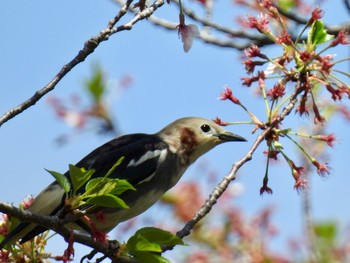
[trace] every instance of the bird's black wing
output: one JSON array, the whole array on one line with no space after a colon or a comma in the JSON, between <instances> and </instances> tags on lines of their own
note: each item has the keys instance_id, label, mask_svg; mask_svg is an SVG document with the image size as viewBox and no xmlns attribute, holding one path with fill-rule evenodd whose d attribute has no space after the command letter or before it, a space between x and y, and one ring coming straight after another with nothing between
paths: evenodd
<instances>
[{"instance_id":1,"label":"bird's black wing","mask_svg":"<svg viewBox=\"0 0 350 263\"><path fill-rule=\"evenodd\" d=\"M101 146L93 151L75 165L80 168L83 167L86 169L94 169L95 171L92 178L104 177L118 160L123 157L124 158L120 165L115 168L109 177L112 178L125 179L134 186L145 180L154 173L157 168L159 159L168 149L167 144L161 140L158 136L154 135L140 134L133 134L129 135L126 135L113 140ZM68 171L65 175L68 176Z\"/></svg>"},{"instance_id":2,"label":"bird's black wing","mask_svg":"<svg viewBox=\"0 0 350 263\"><path fill-rule=\"evenodd\" d=\"M109 178L114 178L125 179L137 188L137 184L148 179L157 169L159 159L168 149L167 145L156 135L138 134L129 134L112 140L97 148L77 163L76 166L80 168L84 167L86 169L94 169L95 171L93 178L104 177L117 161L122 157L124 158L121 164L115 168ZM42 232L46 231L46 229L40 226L36 226L21 238L21 244L31 239ZM24 228L28 227L29 223L23 222L18 225L6 238L6 242L1 243L0 247L5 245L5 243L9 241ZM63 208L65 196L63 196L61 205L52 209L51 215L54 215ZM83 192L86 186L83 186L78 192ZM64 174L69 178L69 171ZM57 185L57 182L52 183Z\"/></svg>"}]
</instances>

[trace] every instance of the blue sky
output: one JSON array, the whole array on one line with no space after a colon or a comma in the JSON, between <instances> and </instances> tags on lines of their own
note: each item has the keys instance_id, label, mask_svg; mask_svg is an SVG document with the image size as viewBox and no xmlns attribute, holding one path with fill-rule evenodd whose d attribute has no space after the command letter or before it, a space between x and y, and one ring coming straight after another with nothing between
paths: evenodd
<instances>
[{"instance_id":1,"label":"blue sky","mask_svg":"<svg viewBox=\"0 0 350 263\"><path fill-rule=\"evenodd\" d=\"M224 84L228 84L241 101L260 117L263 106L262 101L252 98L253 90L241 87L240 78L245 75L239 59L240 55L236 50L218 48L196 41L189 53L184 53L176 31L171 32L154 27L146 21L141 21L130 31L121 32L100 45L86 61L75 68L62 80L50 95L65 99L72 94L82 94L83 81L90 75L93 62L100 64L112 81L116 81L125 74L131 74L134 78L133 86L122 94L112 106L114 117L123 133L143 132L152 134L174 119L185 116L199 116L214 119L217 115L226 120L247 120L247 116L238 108L229 103L216 100ZM117 7L110 1L79 0L75 1L24 1L13 0L0 2L0 30L2 37L0 53L0 80L1 84L0 110L1 114L25 100L49 82L63 65L73 58L86 40L100 31L115 14ZM69 163L75 163L90 151L111 138L85 132L63 147L59 147L53 142L59 136L72 130L56 119L45 98L33 107L3 125L0 129L0 162L1 168L0 201L17 203L28 194L36 194L52 180L43 168L64 172ZM282 233L276 244L276 248L285 247L284 237L302 235L300 196L293 188L293 180L286 166L281 164L272 169L270 181L275 194L261 197L258 192L262 181L265 161L260 147L252 161L242 168L237 181L244 186L244 192L236 201L249 216L271 203L277 208L273 218ZM350 221L347 205L350 195L348 188L350 181L347 164L350 144L349 139L349 124L337 118L329 126L329 132L335 132L340 142L330 151L332 174L324 180L313 174L312 193L314 217L318 220L335 220L345 228ZM234 126L227 129L246 137L250 142L221 146L206 155L201 161L207 161L213 169L224 176L234 162L241 158L251 145L257 135L252 135L250 126ZM215 18L231 26L235 12L228 1L216 1ZM339 0L331 1L332 9L326 8L325 21L333 23L349 20ZM158 14L176 21L175 6L164 6ZM59 253L66 246L58 239L51 249ZM194 166L185 175L185 180L197 175Z\"/></svg>"}]
</instances>

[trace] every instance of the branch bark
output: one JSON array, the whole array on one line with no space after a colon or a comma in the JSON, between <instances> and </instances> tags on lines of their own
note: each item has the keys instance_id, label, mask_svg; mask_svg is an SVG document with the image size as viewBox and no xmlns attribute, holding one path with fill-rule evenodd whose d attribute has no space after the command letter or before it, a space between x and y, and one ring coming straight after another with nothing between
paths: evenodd
<instances>
[{"instance_id":1,"label":"branch bark","mask_svg":"<svg viewBox=\"0 0 350 263\"><path fill-rule=\"evenodd\" d=\"M139 21L149 17L160 7L164 4L164 0L156 0L151 6L140 12L132 19L129 22L117 27L114 27L126 13L131 4L133 0L128 0L125 4L123 3L122 7L114 18L110 20L106 28L99 32L100 33L86 41L83 47L73 59L62 67L61 69L49 83L39 90L36 91L33 96L28 99L17 106L11 109L4 114L0 118L0 127L6 122L13 118L38 102L41 98L54 89L61 80L67 74L77 65L85 60L89 55L93 53L98 46L104 41L108 40L110 36L119 32L126 30L131 30L134 24L135 24Z\"/></svg>"},{"instance_id":2,"label":"branch bark","mask_svg":"<svg viewBox=\"0 0 350 263\"><path fill-rule=\"evenodd\" d=\"M46 228L54 231L60 235L67 241L73 233L73 238L74 242L82 244L89 247L93 249L93 253L90 254L94 255L97 253L101 253L112 260L112 262L125 263L132 263L136 262L131 258L126 256L117 256L116 252L118 248L111 249L109 245L103 244L95 241L88 235L81 234L77 232L72 232L67 228L65 226L67 223L75 221L82 214L77 214L69 216L63 219L61 219L56 216L45 216L37 214L31 213L30 211L17 208L17 207L4 203L0 203L0 212L7 214L14 217L18 219L22 222L30 222L42 226Z\"/></svg>"}]
</instances>

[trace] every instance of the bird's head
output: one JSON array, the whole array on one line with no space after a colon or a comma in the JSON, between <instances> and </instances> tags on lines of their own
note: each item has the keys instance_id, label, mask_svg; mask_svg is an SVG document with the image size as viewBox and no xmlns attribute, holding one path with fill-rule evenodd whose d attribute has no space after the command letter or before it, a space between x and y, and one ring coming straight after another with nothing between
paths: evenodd
<instances>
[{"instance_id":1,"label":"bird's head","mask_svg":"<svg viewBox=\"0 0 350 263\"><path fill-rule=\"evenodd\" d=\"M162 129L158 134L170 147L170 150L175 153L180 154L188 164L193 163L199 157L219 144L232 141L246 141L246 139L240 136L227 131L212 121L207 119L195 117L188 117L179 119Z\"/></svg>"}]
</instances>

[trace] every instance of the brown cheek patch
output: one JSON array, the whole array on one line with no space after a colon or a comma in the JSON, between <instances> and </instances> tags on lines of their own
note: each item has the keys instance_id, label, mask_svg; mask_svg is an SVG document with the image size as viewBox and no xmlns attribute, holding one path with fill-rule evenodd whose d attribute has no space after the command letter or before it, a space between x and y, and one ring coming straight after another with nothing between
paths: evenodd
<instances>
[{"instance_id":1,"label":"brown cheek patch","mask_svg":"<svg viewBox=\"0 0 350 263\"><path fill-rule=\"evenodd\" d=\"M181 145L181 148L184 154L187 156L194 150L198 143L197 142L195 134L192 130L187 128L183 128L181 131L180 141Z\"/></svg>"}]
</instances>

